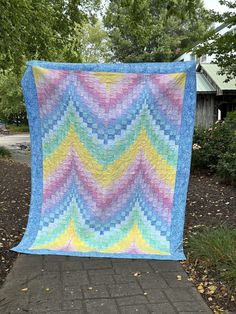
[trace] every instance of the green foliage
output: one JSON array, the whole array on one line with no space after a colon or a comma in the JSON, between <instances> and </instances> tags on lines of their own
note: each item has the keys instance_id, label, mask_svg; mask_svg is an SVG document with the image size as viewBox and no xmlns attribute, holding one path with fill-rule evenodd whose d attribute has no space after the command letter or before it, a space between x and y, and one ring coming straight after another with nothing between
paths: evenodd
<instances>
[{"instance_id":1,"label":"green foliage","mask_svg":"<svg viewBox=\"0 0 236 314\"><path fill-rule=\"evenodd\" d=\"M221 226L216 229L207 228L203 230L195 235L190 236L190 237L187 249L189 251L191 259L199 260L204 263L206 267L210 268L214 268L220 275L223 280L227 281L230 286L235 287L236 283L236 229L224 226Z\"/></svg>"},{"instance_id":2,"label":"green foliage","mask_svg":"<svg viewBox=\"0 0 236 314\"><path fill-rule=\"evenodd\" d=\"M8 121L14 121L19 122L26 121L26 115L25 106L23 100L20 82L19 78L12 72L7 72L0 74L0 119Z\"/></svg>"},{"instance_id":3,"label":"green foliage","mask_svg":"<svg viewBox=\"0 0 236 314\"><path fill-rule=\"evenodd\" d=\"M112 0L110 3L104 17L104 23L108 30L112 43L112 47L115 60L126 62L157 61L166 61L173 60L174 57L201 38L202 38L209 25L208 16L201 0L191 1L161 0Z\"/></svg>"},{"instance_id":4,"label":"green foliage","mask_svg":"<svg viewBox=\"0 0 236 314\"><path fill-rule=\"evenodd\" d=\"M15 121L18 123L27 122L25 109L20 84L20 80L25 67L25 61L33 59L39 59L51 61L76 62L81 62L80 39L78 36L78 31L84 23L90 21L94 22L95 11L100 5L100 0L56 0L42 0L38 1L28 0L9 0L11 1L0 0L0 94L0 118L11 122Z\"/></svg>"},{"instance_id":5,"label":"green foliage","mask_svg":"<svg viewBox=\"0 0 236 314\"><path fill-rule=\"evenodd\" d=\"M221 74L226 74L228 79L228 80L236 78L236 60L235 56L236 46L236 38L235 31L232 31L236 24L236 2L232 0L219 0L220 4L225 5L229 8L227 11L221 14L217 12L211 11L211 19L213 22L217 22L229 27L231 30L222 35L218 34L214 31L210 33L198 47L196 47L195 51L200 57L202 54L215 55L215 59L217 63L221 69Z\"/></svg>"},{"instance_id":6,"label":"green foliage","mask_svg":"<svg viewBox=\"0 0 236 314\"><path fill-rule=\"evenodd\" d=\"M10 151L6 148L2 146L0 146L0 158L10 158L11 156L11 155Z\"/></svg>"},{"instance_id":7,"label":"green foliage","mask_svg":"<svg viewBox=\"0 0 236 314\"><path fill-rule=\"evenodd\" d=\"M224 153L222 153L221 157L218 162L217 164L216 171L217 175L223 179L225 181L234 184L236 184L236 110L228 115L225 121L226 127L227 127L232 130L231 131L232 136L231 138L231 142L229 143L228 150Z\"/></svg>"},{"instance_id":8,"label":"green foliage","mask_svg":"<svg viewBox=\"0 0 236 314\"><path fill-rule=\"evenodd\" d=\"M217 174L223 181L227 181L235 184L236 182L236 115L236 111L235 111L228 114L224 122L217 123L208 129L195 129L193 143L192 164L192 168L195 169L205 168L217 173Z\"/></svg>"},{"instance_id":9,"label":"green foliage","mask_svg":"<svg viewBox=\"0 0 236 314\"><path fill-rule=\"evenodd\" d=\"M226 127L224 123L219 123L208 129L196 129L194 134L194 138L193 142L199 146L195 150L195 145L193 146L192 163L193 168L206 168L214 171L216 170L216 166L222 154L224 154L228 150L230 143L232 139L232 133L230 129Z\"/></svg>"},{"instance_id":10,"label":"green foliage","mask_svg":"<svg viewBox=\"0 0 236 314\"><path fill-rule=\"evenodd\" d=\"M75 25L80 25L87 20L92 13L92 8L98 6L99 0L92 0L88 1L82 0L70 0L66 1L62 0L42 0L38 1L28 0L12 0L10 1L0 0L0 67L5 70L11 69L15 74L20 75L22 71L22 66L26 60L35 59L41 59L51 61L66 61L71 62L75 61L80 62L80 56L79 50L70 52L73 44L73 38Z\"/></svg>"},{"instance_id":11,"label":"green foliage","mask_svg":"<svg viewBox=\"0 0 236 314\"><path fill-rule=\"evenodd\" d=\"M217 165L216 170L217 175L223 179L223 181L233 184L236 184L236 147L231 151L233 152L229 151L223 154L222 155Z\"/></svg>"},{"instance_id":12,"label":"green foliage","mask_svg":"<svg viewBox=\"0 0 236 314\"><path fill-rule=\"evenodd\" d=\"M7 128L12 134L12 132L15 133L22 133L29 132L29 126L24 124L22 125L16 126L18 125L13 124L9 124L8 126L7 124Z\"/></svg>"},{"instance_id":13,"label":"green foliage","mask_svg":"<svg viewBox=\"0 0 236 314\"><path fill-rule=\"evenodd\" d=\"M79 41L80 45L80 50L81 58L82 62L90 63L107 62L111 62L111 46L110 39L107 33L104 29L102 22L98 20L94 23L87 23L83 24L82 28L77 26L75 33L75 37Z\"/></svg>"}]
</instances>

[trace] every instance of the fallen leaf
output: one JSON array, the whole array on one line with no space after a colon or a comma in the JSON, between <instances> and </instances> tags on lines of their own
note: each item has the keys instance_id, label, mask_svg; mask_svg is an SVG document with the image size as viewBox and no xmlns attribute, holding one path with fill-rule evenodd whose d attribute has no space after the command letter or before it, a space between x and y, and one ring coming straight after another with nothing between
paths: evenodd
<instances>
[{"instance_id":1,"label":"fallen leaf","mask_svg":"<svg viewBox=\"0 0 236 314\"><path fill-rule=\"evenodd\" d=\"M217 288L216 286L212 285L210 286L208 286L208 292L206 293L210 294L214 294Z\"/></svg>"},{"instance_id":2,"label":"fallen leaf","mask_svg":"<svg viewBox=\"0 0 236 314\"><path fill-rule=\"evenodd\" d=\"M200 284L197 288L197 289L200 293L204 293L204 288L202 284Z\"/></svg>"},{"instance_id":3,"label":"fallen leaf","mask_svg":"<svg viewBox=\"0 0 236 314\"><path fill-rule=\"evenodd\" d=\"M26 292L28 291L28 288L22 288L21 291Z\"/></svg>"},{"instance_id":4,"label":"fallen leaf","mask_svg":"<svg viewBox=\"0 0 236 314\"><path fill-rule=\"evenodd\" d=\"M181 279L182 281L182 276L180 275L175 276L178 278L176 279L180 281Z\"/></svg>"}]
</instances>

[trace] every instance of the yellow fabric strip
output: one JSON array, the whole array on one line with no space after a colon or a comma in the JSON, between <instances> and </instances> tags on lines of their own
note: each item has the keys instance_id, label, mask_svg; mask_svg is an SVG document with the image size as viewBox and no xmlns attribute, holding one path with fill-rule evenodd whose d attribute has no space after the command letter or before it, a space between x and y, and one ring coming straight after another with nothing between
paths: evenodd
<instances>
[{"instance_id":1,"label":"yellow fabric strip","mask_svg":"<svg viewBox=\"0 0 236 314\"><path fill-rule=\"evenodd\" d=\"M175 169L164 160L153 147L149 140L145 130L142 130L138 138L120 158L106 167L100 165L79 139L73 127L72 127L64 140L59 147L55 150L53 154L44 160L43 165L44 180L53 173L68 156L69 150L73 147L85 167L91 174L98 183L104 187L108 187L115 181L120 178L134 160L139 151L143 150L147 158L159 176L165 180L168 185L172 187L174 186L176 173Z\"/></svg>"}]
</instances>

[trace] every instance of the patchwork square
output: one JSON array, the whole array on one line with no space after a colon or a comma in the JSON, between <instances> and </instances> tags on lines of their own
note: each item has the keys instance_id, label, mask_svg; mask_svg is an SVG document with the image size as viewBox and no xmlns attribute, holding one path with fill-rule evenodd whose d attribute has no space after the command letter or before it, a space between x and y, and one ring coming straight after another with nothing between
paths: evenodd
<instances>
[{"instance_id":1,"label":"patchwork square","mask_svg":"<svg viewBox=\"0 0 236 314\"><path fill-rule=\"evenodd\" d=\"M70 64L30 61L22 81L23 90L29 119L32 155L32 191L30 213L26 232L20 244L14 250L19 252L37 254L55 254L85 256L167 259L179 260L185 258L182 245L183 241L184 214L189 176L196 96L195 62L165 63L116 64Z\"/></svg>"}]
</instances>

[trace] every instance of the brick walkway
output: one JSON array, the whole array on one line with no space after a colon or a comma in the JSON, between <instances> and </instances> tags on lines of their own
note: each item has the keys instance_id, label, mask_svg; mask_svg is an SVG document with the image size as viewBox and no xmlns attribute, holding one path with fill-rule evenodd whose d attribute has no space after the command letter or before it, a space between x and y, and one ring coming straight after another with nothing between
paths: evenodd
<instances>
[{"instance_id":1,"label":"brick walkway","mask_svg":"<svg viewBox=\"0 0 236 314\"><path fill-rule=\"evenodd\" d=\"M160 314L185 313L212 313L187 277L181 265L177 262L171 261L108 259L82 258L76 257L20 255L17 259L13 268L0 292L0 313L4 314L29 313L46 314L105 313L109 314L118 313L137 314L156 313Z\"/></svg>"}]
</instances>

